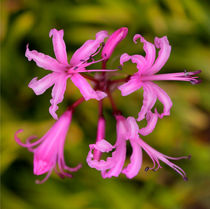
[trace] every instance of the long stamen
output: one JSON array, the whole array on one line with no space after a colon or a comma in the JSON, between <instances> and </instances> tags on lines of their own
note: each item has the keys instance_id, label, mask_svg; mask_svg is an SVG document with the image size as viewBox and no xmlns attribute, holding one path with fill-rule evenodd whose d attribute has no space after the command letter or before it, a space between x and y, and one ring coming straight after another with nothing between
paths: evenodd
<instances>
[{"instance_id":1,"label":"long stamen","mask_svg":"<svg viewBox=\"0 0 210 209\"><path fill-rule=\"evenodd\" d=\"M142 81L155 80L171 80L184 81L188 81L192 84L197 84L201 82L201 80L197 78L200 78L196 76L193 75L196 75L202 72L199 70L197 71L192 72L188 72L174 73L163 74L151 75L142 75L141 78Z\"/></svg>"},{"instance_id":2,"label":"long stamen","mask_svg":"<svg viewBox=\"0 0 210 209\"><path fill-rule=\"evenodd\" d=\"M35 146L41 143L42 140L43 142L44 138L42 138L36 141L37 142L29 143L31 140L38 138L36 136L32 136L27 139L26 138L26 143L22 143L21 141L17 136L19 133L23 131L23 129L19 129L15 134L15 140L19 145L23 147L30 148Z\"/></svg>"},{"instance_id":3,"label":"long stamen","mask_svg":"<svg viewBox=\"0 0 210 209\"><path fill-rule=\"evenodd\" d=\"M44 178L43 180L36 180L35 183L37 184L41 184L45 182L50 176L52 172L53 168L47 173L47 174Z\"/></svg>"},{"instance_id":4,"label":"long stamen","mask_svg":"<svg viewBox=\"0 0 210 209\"><path fill-rule=\"evenodd\" d=\"M180 167L173 163L168 160L168 159L175 160L186 159L190 159L191 156L185 156L174 158L175 157L170 157L159 152L154 149L147 144L142 140L139 137L139 144L147 153L153 162L153 166L152 168L148 167L145 168L146 173L149 170L157 171L160 167L161 168L159 161L160 160L165 163L172 168L178 173L182 176L185 181L187 180L186 174L183 169L180 168ZM157 168L154 167L157 165Z\"/></svg>"}]
</instances>

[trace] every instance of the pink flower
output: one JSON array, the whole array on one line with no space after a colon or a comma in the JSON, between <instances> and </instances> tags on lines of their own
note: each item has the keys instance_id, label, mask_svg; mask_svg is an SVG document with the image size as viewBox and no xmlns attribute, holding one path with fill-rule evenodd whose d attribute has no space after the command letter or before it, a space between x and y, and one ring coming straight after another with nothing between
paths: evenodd
<instances>
[{"instance_id":1,"label":"pink flower","mask_svg":"<svg viewBox=\"0 0 210 209\"><path fill-rule=\"evenodd\" d=\"M127 131L127 126L126 119L122 116L116 116L117 124L117 139L115 145L112 146L111 144L104 139L103 139L99 141L94 144L89 145L90 149L90 150L87 157L87 162L89 166L96 169L101 171L102 173L102 177L105 178L109 178L113 176L118 177L121 172L123 168L126 157L126 139L128 138ZM116 150L112 153L112 157L108 157L106 161L102 160L94 159L94 155L92 153L93 150L97 150L101 152L109 152L113 150L114 149Z\"/></svg>"},{"instance_id":2,"label":"pink flower","mask_svg":"<svg viewBox=\"0 0 210 209\"><path fill-rule=\"evenodd\" d=\"M31 137L26 140L26 144L22 143L16 135L24 130L18 130L15 135L15 139L18 144L24 147L28 148L28 150L34 153L34 175L41 175L47 173L46 177L41 181L36 181L36 183L42 183L46 181L49 177L54 169L57 174L61 177L67 177L71 178L73 176L69 172L74 172L81 168L81 164L80 164L74 168L71 168L67 166L64 160L64 146L67 133L72 117L72 110L67 110L56 122L48 132L40 139L35 142L30 142L37 137Z\"/></svg>"},{"instance_id":3,"label":"pink flower","mask_svg":"<svg viewBox=\"0 0 210 209\"><path fill-rule=\"evenodd\" d=\"M149 155L153 162L154 166L151 168L147 167L144 171L153 170L155 171L161 168L159 160L163 161L165 163L176 171L187 181L186 173L179 167L173 163L168 160L188 159L190 156L186 156L175 158L167 156L157 151L143 141L139 136L139 129L138 125L133 117L130 117L126 119L122 116L116 116L117 124L117 140L115 144L116 145L112 145L104 139L99 141L94 144L89 145L90 149L87 158L87 162L89 166L96 169L101 171L103 178L109 178L113 176L118 177L120 173L125 174L127 178L132 178L136 176L139 172L141 168L142 164L142 148ZM101 152L109 152L113 151L111 157L109 157L105 160L95 160L92 151L96 149ZM130 143L132 148L132 153L130 159L130 163L125 167L123 167L125 162L126 156L126 142L128 139Z\"/></svg>"},{"instance_id":4,"label":"pink flower","mask_svg":"<svg viewBox=\"0 0 210 209\"><path fill-rule=\"evenodd\" d=\"M128 82L118 87L121 92L122 96L126 96L143 87L144 92L143 97L143 104L138 116L137 120L140 121L146 117L148 121L148 126L140 130L141 135L146 135L152 132L155 127L158 117L160 118L170 115L170 110L172 106L172 102L170 98L164 90L157 85L150 81L161 80L168 80L189 81L193 84L196 84L200 82L195 75L202 71L176 73L162 74L156 75L166 63L170 55L171 47L166 36L159 38L156 37L154 41L155 45L147 41L140 35L136 34L133 39L134 43L138 43L135 41L138 39L145 45L143 46L146 56L136 55L130 56L126 53L121 56L120 61L121 65L130 60L137 65L138 72L131 76ZM156 102L157 99L162 103L164 108L162 113L158 113L156 109L154 113L151 111ZM160 48L157 59L155 61L156 51L155 47Z\"/></svg>"},{"instance_id":5,"label":"pink flower","mask_svg":"<svg viewBox=\"0 0 210 209\"><path fill-rule=\"evenodd\" d=\"M112 54L112 53L117 45L127 36L128 30L126 27L123 27L117 30L113 33L110 36L106 42L102 50L102 57L106 60L108 60Z\"/></svg>"},{"instance_id":6,"label":"pink flower","mask_svg":"<svg viewBox=\"0 0 210 209\"><path fill-rule=\"evenodd\" d=\"M50 87L54 85L52 92L52 98L50 101L51 105L49 109L50 114L57 120L56 110L58 109L58 104L62 102L66 88L66 82L69 77L74 84L78 87L85 100L94 99L100 100L106 97L106 93L99 91L95 91L86 80L83 76L80 75L81 72L86 72L101 71L103 70L86 70L85 68L90 65L97 62L102 60L94 61L93 58L98 52L96 52L99 47L104 40L108 35L106 31L101 31L96 34L96 39L87 41L74 53L69 63L68 63L65 43L63 39L64 32L61 30L52 29L49 34L50 37L52 37L54 51L56 59L42 53L40 53L35 50L30 51L27 44L25 56L27 57L29 61L34 60L39 67L52 71L52 72L41 79L37 81L37 77L32 79L28 86L33 89L36 95L42 94Z\"/></svg>"}]
</instances>

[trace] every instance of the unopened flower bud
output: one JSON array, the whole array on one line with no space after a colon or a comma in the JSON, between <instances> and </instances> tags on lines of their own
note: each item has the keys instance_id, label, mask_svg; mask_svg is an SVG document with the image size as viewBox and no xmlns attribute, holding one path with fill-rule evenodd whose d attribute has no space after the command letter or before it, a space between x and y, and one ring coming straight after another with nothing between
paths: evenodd
<instances>
[{"instance_id":1,"label":"unopened flower bud","mask_svg":"<svg viewBox=\"0 0 210 209\"><path fill-rule=\"evenodd\" d=\"M113 33L112 34L108 39L102 51L102 58L105 58L103 59L108 60L115 48L119 43L120 42L125 38L128 32L128 29L125 27L123 27L117 30Z\"/></svg>"}]
</instances>

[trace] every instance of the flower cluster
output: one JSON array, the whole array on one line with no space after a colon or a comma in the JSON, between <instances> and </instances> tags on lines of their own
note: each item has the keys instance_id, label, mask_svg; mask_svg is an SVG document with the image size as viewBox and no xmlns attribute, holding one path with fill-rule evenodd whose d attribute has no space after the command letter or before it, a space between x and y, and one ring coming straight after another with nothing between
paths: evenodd
<instances>
[{"instance_id":1,"label":"flower cluster","mask_svg":"<svg viewBox=\"0 0 210 209\"><path fill-rule=\"evenodd\" d=\"M18 130L15 135L16 142L30 151L34 153L34 174L37 175L47 174L45 178L37 183L42 183L48 179L53 170L61 177L72 177L71 172L74 172L81 168L81 163L73 169L66 165L64 158L64 146L67 133L72 119L72 115L76 107L83 102L92 99L98 100L99 114L97 131L95 144L89 144L90 149L86 160L89 166L100 171L103 178L118 177L121 173L125 174L127 178L132 178L136 176L141 168L142 164L142 149L148 154L153 163L153 167L146 167L144 171L153 170L155 171L161 168L160 161L164 162L182 176L184 180L187 180L186 173L178 166L170 160L188 159L190 156L176 157L169 157L159 152L143 141L141 137L150 134L154 129L159 118L170 115L170 110L172 106L172 102L167 93L154 82L160 80L167 80L188 81L194 85L200 82L197 76L201 71L163 74L157 74L166 63L170 55L171 47L166 36L160 38L156 37L153 44L144 39L140 34L136 34L133 39L135 45L139 39L142 44L145 52L145 56L137 54L133 55L129 55L125 53L120 56L120 65L119 69L107 69L106 64L117 46L127 35L128 29L124 26L108 36L108 31L101 31L97 33L95 39L86 41L73 55L68 63L66 48L63 38L64 34L63 30L52 29L49 34L52 39L54 52L56 59L35 50L31 51L27 45L25 55L29 61L33 60L38 66L51 72L41 79L33 78L28 86L38 95L42 94L53 85L51 104L49 112L56 121L55 123L43 137L34 142L34 137L29 137L26 141L26 143L22 143L17 134L23 130ZM130 116L126 118L118 109L112 96L112 92L118 88L121 92L121 96L126 96L136 91L143 87L143 102L136 119ZM103 101L107 96L113 108L113 116L116 121L116 141L113 146L105 139L106 125L106 121L103 114ZM56 112L58 108L58 104L63 102L67 79L71 80L81 93L82 97L74 103L68 107L66 111L58 118ZM129 60L136 64L137 72L132 75L128 75L116 80L111 79L110 71L117 71L122 68L123 64ZM128 140L132 148L132 153L130 157L130 163L126 166L124 166L126 158L126 143ZM163 112L159 112L154 108L157 98L163 105ZM99 62L103 63L101 69L86 69L93 64ZM137 123L141 121L146 118L147 125L140 129ZM100 159L105 152L110 153L110 157L104 160ZM98 60L94 59L96 55L102 55ZM91 72L98 72L96 76L92 76ZM159 49L158 53L156 58L156 49ZM92 81L92 86L88 81ZM107 38L106 42L103 41Z\"/></svg>"}]
</instances>

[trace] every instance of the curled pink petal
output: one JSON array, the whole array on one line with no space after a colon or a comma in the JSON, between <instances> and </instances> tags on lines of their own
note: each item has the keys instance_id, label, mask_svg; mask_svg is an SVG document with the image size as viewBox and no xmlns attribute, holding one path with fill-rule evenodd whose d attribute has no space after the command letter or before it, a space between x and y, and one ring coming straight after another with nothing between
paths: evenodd
<instances>
[{"instance_id":1,"label":"curled pink petal","mask_svg":"<svg viewBox=\"0 0 210 209\"><path fill-rule=\"evenodd\" d=\"M49 111L53 118L57 120L58 118L56 112L58 108L58 106L57 105L63 101L64 95L66 89L66 85L67 79L69 76L65 74L59 74L56 81L54 86L52 90L52 99L50 101L51 105L49 109Z\"/></svg>"},{"instance_id":2,"label":"curled pink petal","mask_svg":"<svg viewBox=\"0 0 210 209\"><path fill-rule=\"evenodd\" d=\"M88 164L91 168L94 168L101 171L103 170L110 169L112 167L113 163L109 160L100 160L94 159L93 149L94 150L96 150L102 153L107 152L109 152L114 149L114 146L113 146L108 142L104 139L103 139L100 141L96 142L96 144L89 144L90 150L87 156L86 160Z\"/></svg>"},{"instance_id":3,"label":"curled pink petal","mask_svg":"<svg viewBox=\"0 0 210 209\"><path fill-rule=\"evenodd\" d=\"M131 76L129 81L119 86L118 88L121 92L122 96L126 96L132 93L141 88L142 84L142 83L139 78L139 77L134 74L135 75Z\"/></svg>"},{"instance_id":4,"label":"curled pink petal","mask_svg":"<svg viewBox=\"0 0 210 209\"><path fill-rule=\"evenodd\" d=\"M160 48L157 59L156 60L153 66L149 69L147 73L150 74L154 74L161 70L162 67L164 66L168 59L170 55L171 50L171 46L169 44L168 40L166 36L165 36L161 38L156 37L154 43L155 41L155 46L158 48Z\"/></svg>"},{"instance_id":5,"label":"curled pink petal","mask_svg":"<svg viewBox=\"0 0 210 209\"><path fill-rule=\"evenodd\" d=\"M73 55L70 61L70 64L74 66L78 65L79 64L83 61L84 61L88 60L93 53L98 49L100 45L108 35L107 31L101 31L97 33L96 34L96 39L94 40L89 40L84 43Z\"/></svg>"},{"instance_id":6,"label":"curled pink petal","mask_svg":"<svg viewBox=\"0 0 210 209\"><path fill-rule=\"evenodd\" d=\"M126 62L130 60L133 62L131 63L136 63L137 65L137 69L141 71L141 72L138 73L144 72L141 70L143 70L146 63L145 58L143 56L139 55L133 55L131 56L126 53L125 53L121 55L120 60L120 64L122 65Z\"/></svg>"},{"instance_id":7,"label":"curled pink petal","mask_svg":"<svg viewBox=\"0 0 210 209\"><path fill-rule=\"evenodd\" d=\"M142 150L138 143L134 140L130 140L130 142L133 152L132 150L132 154L130 158L130 163L122 170L122 174L123 173L128 177L126 178L130 178L130 179L136 176L139 172L141 168L142 162Z\"/></svg>"},{"instance_id":8,"label":"curled pink petal","mask_svg":"<svg viewBox=\"0 0 210 209\"><path fill-rule=\"evenodd\" d=\"M78 88L85 99L86 100L93 99L100 100L107 96L107 94L101 91L95 91L91 86L86 80L85 78L78 73L73 75L72 75L71 79L74 84Z\"/></svg>"},{"instance_id":9,"label":"curled pink petal","mask_svg":"<svg viewBox=\"0 0 210 209\"><path fill-rule=\"evenodd\" d=\"M130 117L127 118L128 135L129 140L131 138L136 138L134 137L138 136L139 127L135 119L135 118L130 116Z\"/></svg>"},{"instance_id":10,"label":"curled pink petal","mask_svg":"<svg viewBox=\"0 0 210 209\"><path fill-rule=\"evenodd\" d=\"M66 47L65 43L63 39L64 31L62 30L59 31L55 29L51 29L49 35L51 37L52 37L54 52L57 60L61 63L68 65L66 49Z\"/></svg>"},{"instance_id":11,"label":"curled pink petal","mask_svg":"<svg viewBox=\"0 0 210 209\"><path fill-rule=\"evenodd\" d=\"M143 85L143 91L144 89L143 98L143 104L139 113L138 112L138 116L137 121L140 121L144 119L146 114L152 109L156 101L157 97L155 92L153 88L151 87L149 82L144 82Z\"/></svg>"},{"instance_id":12,"label":"curled pink petal","mask_svg":"<svg viewBox=\"0 0 210 209\"><path fill-rule=\"evenodd\" d=\"M120 60L120 65L121 65L125 64L123 63L129 61L131 58L131 56L126 53L125 53L121 55Z\"/></svg>"},{"instance_id":13,"label":"curled pink petal","mask_svg":"<svg viewBox=\"0 0 210 209\"><path fill-rule=\"evenodd\" d=\"M118 177L121 172L123 168L126 157L126 141L119 138L117 139L121 141L116 147L116 150L112 153L112 157L107 159L110 160L112 162L112 166L108 171L104 170L101 173L103 178L109 178L114 177L112 176Z\"/></svg>"},{"instance_id":14,"label":"curled pink petal","mask_svg":"<svg viewBox=\"0 0 210 209\"><path fill-rule=\"evenodd\" d=\"M145 40L140 34L136 34L133 39L135 43L137 43L136 40L139 39L140 39L140 41L144 44L143 47L144 50L146 54L145 59L146 63L144 65L144 71L152 66L154 62L156 54L155 46L151 43Z\"/></svg>"},{"instance_id":15,"label":"curled pink petal","mask_svg":"<svg viewBox=\"0 0 210 209\"><path fill-rule=\"evenodd\" d=\"M37 81L37 77L33 78L28 85L29 88L33 89L33 91L34 91L36 95L40 95L42 94L55 83L56 80L58 75L57 73L51 73L38 80Z\"/></svg>"},{"instance_id":16,"label":"curled pink petal","mask_svg":"<svg viewBox=\"0 0 210 209\"><path fill-rule=\"evenodd\" d=\"M139 75L144 72L145 67L147 64L147 63L144 57L140 55L135 55L131 56L131 59L132 63L136 63L137 65L137 69L139 70L138 73Z\"/></svg>"},{"instance_id":17,"label":"curled pink petal","mask_svg":"<svg viewBox=\"0 0 210 209\"><path fill-rule=\"evenodd\" d=\"M63 71L66 67L66 65L60 63L55 59L49 56L42 53L38 52L35 50L30 51L27 44L25 55L28 59L29 61L34 60L38 66L47 70L49 70L57 72Z\"/></svg>"},{"instance_id":18,"label":"curled pink petal","mask_svg":"<svg viewBox=\"0 0 210 209\"><path fill-rule=\"evenodd\" d=\"M103 48L102 52L102 56L105 60L109 59L109 58L117 45L126 37L128 32L128 28L124 27L121 28L117 30L113 33L110 36L106 42Z\"/></svg>"},{"instance_id":19,"label":"curled pink petal","mask_svg":"<svg viewBox=\"0 0 210 209\"><path fill-rule=\"evenodd\" d=\"M98 141L95 146L95 150L96 149L102 152L107 152L111 151L114 147L108 142L106 140L102 139L103 140Z\"/></svg>"},{"instance_id":20,"label":"curled pink petal","mask_svg":"<svg viewBox=\"0 0 210 209\"><path fill-rule=\"evenodd\" d=\"M146 117L147 123L146 127L140 129L139 132L141 135L145 136L151 133L152 133L156 126L158 118L158 113L152 113L151 111L147 113Z\"/></svg>"},{"instance_id":21,"label":"curled pink petal","mask_svg":"<svg viewBox=\"0 0 210 209\"><path fill-rule=\"evenodd\" d=\"M161 88L157 85L151 82L150 83L150 87L151 85L154 91L157 96L158 100L163 104L163 113L159 114L159 117L162 118L164 116L169 116L170 114L170 110L172 106L173 103L172 102L170 98L166 92Z\"/></svg>"}]
</instances>

